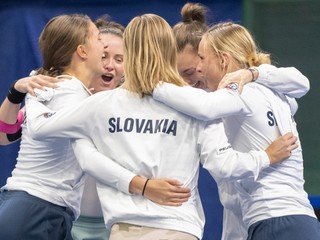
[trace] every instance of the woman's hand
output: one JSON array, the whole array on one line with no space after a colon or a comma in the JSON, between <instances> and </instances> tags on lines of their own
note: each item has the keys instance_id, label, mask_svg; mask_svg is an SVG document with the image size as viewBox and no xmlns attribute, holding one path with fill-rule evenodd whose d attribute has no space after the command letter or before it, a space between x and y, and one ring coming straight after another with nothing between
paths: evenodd
<instances>
[{"instance_id":1,"label":"woman's hand","mask_svg":"<svg viewBox=\"0 0 320 240\"><path fill-rule=\"evenodd\" d=\"M146 186L146 179L139 176L135 176L131 182L129 189L131 193L142 194L144 188L144 196L150 200L158 204L168 206L181 206L184 202L188 201L189 197L191 196L189 188L182 187L182 183L177 180L167 178L149 179Z\"/></svg>"},{"instance_id":2,"label":"woman's hand","mask_svg":"<svg viewBox=\"0 0 320 240\"><path fill-rule=\"evenodd\" d=\"M251 68L249 69L242 69L229 73L226 74L222 79L219 84L218 89L220 89L224 88L233 83L237 85L237 88L240 94L242 92L243 88L244 85L252 81L255 81L258 77L259 73L257 69L255 68Z\"/></svg>"},{"instance_id":3,"label":"woman's hand","mask_svg":"<svg viewBox=\"0 0 320 240\"><path fill-rule=\"evenodd\" d=\"M35 96L34 91L35 88L44 90L44 87L52 88L56 88L58 87L55 83L59 82L62 80L56 78L43 75L34 75L36 76L32 76L19 79L15 84L14 87L16 90L22 93L27 93L27 92L34 96Z\"/></svg>"},{"instance_id":4,"label":"woman's hand","mask_svg":"<svg viewBox=\"0 0 320 240\"><path fill-rule=\"evenodd\" d=\"M270 164L274 164L279 163L286 159L287 159L291 156L291 152L299 146L297 142L297 137L292 134L294 133L289 132L279 137L271 143L267 149L265 150L269 158L270 162Z\"/></svg>"}]
</instances>

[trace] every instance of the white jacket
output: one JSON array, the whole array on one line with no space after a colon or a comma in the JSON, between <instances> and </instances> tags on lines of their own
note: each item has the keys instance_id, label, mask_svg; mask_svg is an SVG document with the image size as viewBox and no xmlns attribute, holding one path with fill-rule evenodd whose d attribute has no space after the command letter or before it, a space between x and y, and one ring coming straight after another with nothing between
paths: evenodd
<instances>
[{"instance_id":1,"label":"white jacket","mask_svg":"<svg viewBox=\"0 0 320 240\"><path fill-rule=\"evenodd\" d=\"M84 182L84 175L82 170L77 161L72 149L71 140L67 138L39 140L32 139L27 128L26 121L22 125L22 134L19 153L17 158L17 162L11 176L7 180L6 185L1 189L14 190L18 190L25 191L32 195L61 206L68 207L72 210L76 219L79 215L80 211L80 202L83 190ZM76 104L90 96L90 94L79 80L74 79L59 82L60 87L58 89L44 92L44 96L48 101L43 102L49 107L56 110Z\"/></svg>"},{"instance_id":2,"label":"white jacket","mask_svg":"<svg viewBox=\"0 0 320 240\"><path fill-rule=\"evenodd\" d=\"M180 88L169 84L163 84L156 88L153 94L154 98L184 113L206 121L222 117L228 138L233 148L238 151L245 152L252 150L263 150L276 138L280 135L290 131L298 135L291 111L296 111L297 106L294 100L290 102L293 109L289 107L286 97L281 94L277 94L269 89L256 83L250 83L245 86L242 94L229 89L224 89L209 93L189 87ZM256 222L267 218L295 214L304 214L315 217L312 207L303 188L303 160L300 147L294 150L289 160L262 170L258 179L250 178L244 180L231 182L222 180L217 182L220 200L224 207L223 232L222 239L246 239L248 226ZM257 81L270 86L280 92L284 92L290 97L302 97L309 89L309 80L294 68L276 68L271 65L262 64L259 68L259 77Z\"/></svg>"},{"instance_id":3,"label":"white jacket","mask_svg":"<svg viewBox=\"0 0 320 240\"><path fill-rule=\"evenodd\" d=\"M197 186L200 160L216 179L235 180L252 177L257 178L260 170L269 166L269 159L264 151L256 151L248 153L237 153L230 148L221 120L208 123L197 120L174 110L148 96L142 98L121 88L112 90L98 93L85 100L78 106L53 112L40 103L29 97L27 104L28 118L27 123L31 135L38 140L45 140L48 136L55 137L90 138L100 153L94 151L83 153L93 157L80 160L82 167L97 179L98 192L107 228L111 228L115 222L123 222L152 227L176 230L189 233L201 239L203 234L204 216ZM129 186L122 183L122 179L127 179L129 175L127 171L148 178L174 178L184 183L184 186L191 189L191 198L180 207L161 206L141 196L124 193Z\"/></svg>"}]
</instances>

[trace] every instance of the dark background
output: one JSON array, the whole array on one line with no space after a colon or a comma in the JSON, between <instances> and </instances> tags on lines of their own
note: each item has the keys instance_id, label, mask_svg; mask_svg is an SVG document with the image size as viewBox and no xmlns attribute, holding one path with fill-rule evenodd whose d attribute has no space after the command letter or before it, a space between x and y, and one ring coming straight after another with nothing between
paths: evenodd
<instances>
[{"instance_id":1,"label":"dark background","mask_svg":"<svg viewBox=\"0 0 320 240\"><path fill-rule=\"evenodd\" d=\"M320 142L318 138L320 134L319 117L319 97L320 85L318 80L319 72L319 43L320 3L316 0L300 0L295 1L277 0L213 0L209 1L197 1L206 5L210 10L208 18L210 24L224 20L230 20L243 24L251 30L262 49L271 53L278 66L295 66L307 76L311 83L311 89L308 95L298 101L299 109L296 118L304 151L306 188L312 202L316 208L320 207L319 198L320 192L318 183L320 179L320 160L318 155L320 147ZM105 14L109 14L113 20L126 25L133 17L146 13L154 13L163 17L172 25L181 20L180 13L181 7L188 1L170 0L131 1L127 0L21 0L1 0L0 5L0 80L1 84L0 91L0 101L5 98L8 88L14 80L27 76L31 70L41 66L41 59L37 42L40 32L48 20L57 15L65 13L83 13L88 15L93 19ZM206 216L206 222L204 240L217 240L221 238L221 230L222 208L219 201L215 184L207 172L202 170L200 176L200 182L199 189L202 199ZM15 143L9 146L0 146L0 186L4 185L15 164L20 143Z\"/></svg>"}]
</instances>

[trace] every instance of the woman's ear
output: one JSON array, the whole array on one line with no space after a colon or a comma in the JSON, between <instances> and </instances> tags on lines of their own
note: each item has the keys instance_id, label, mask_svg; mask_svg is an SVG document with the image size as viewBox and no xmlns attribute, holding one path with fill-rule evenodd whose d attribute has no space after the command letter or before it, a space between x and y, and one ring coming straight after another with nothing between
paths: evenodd
<instances>
[{"instance_id":1,"label":"woman's ear","mask_svg":"<svg viewBox=\"0 0 320 240\"><path fill-rule=\"evenodd\" d=\"M78 45L77 49L76 51L80 58L85 59L87 58L87 51L85 46L83 45Z\"/></svg>"},{"instance_id":2,"label":"woman's ear","mask_svg":"<svg viewBox=\"0 0 320 240\"><path fill-rule=\"evenodd\" d=\"M221 65L224 70L227 69L230 63L230 58L229 54L228 54L224 52L222 52L221 55Z\"/></svg>"}]
</instances>

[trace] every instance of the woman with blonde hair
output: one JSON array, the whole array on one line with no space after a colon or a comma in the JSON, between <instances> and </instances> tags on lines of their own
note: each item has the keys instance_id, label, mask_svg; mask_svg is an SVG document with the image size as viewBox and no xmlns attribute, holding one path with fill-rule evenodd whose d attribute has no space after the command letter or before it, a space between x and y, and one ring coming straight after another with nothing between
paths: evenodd
<instances>
[{"instance_id":1,"label":"woman with blonde hair","mask_svg":"<svg viewBox=\"0 0 320 240\"><path fill-rule=\"evenodd\" d=\"M296 139L291 133L279 138L265 150L246 153L235 152L230 147L221 121L205 122L196 120L178 112L154 100L151 93L159 82L168 82L181 86L185 85L176 68L176 49L174 36L168 23L162 18L153 14L145 14L131 20L124 33L124 69L126 82L119 88L96 94L75 107L58 111L52 111L31 97L27 100L28 119L27 123L32 136L37 139L68 137L91 139L99 152L92 150L84 154L103 161L81 160L83 168L92 167L91 173L97 180L97 187L107 228L111 230L110 240L121 239L202 239L204 218L197 186L200 161L215 178L233 180L251 177L256 178L262 169L283 160L289 156L291 150L298 146L294 143ZM153 178L174 178L183 183L183 187L191 188L191 197L179 207L162 206L143 197L148 191L148 186ZM119 177L125 173L109 167L114 161L143 178L142 184L129 195L119 191ZM102 167L110 172L102 171Z\"/></svg>"},{"instance_id":2,"label":"woman with blonde hair","mask_svg":"<svg viewBox=\"0 0 320 240\"><path fill-rule=\"evenodd\" d=\"M207 13L209 12L205 5L198 3L186 3L181 10L181 14L182 20L174 25L173 29L177 44L178 55L177 56L177 65L180 74L189 85L196 88L205 89L206 87L203 78L203 74L199 71L196 70L200 60L198 56L198 47L202 37L206 33L209 28L207 24ZM289 86L291 91L296 91L304 94L308 89L309 84L306 78L294 68L277 68L271 65L263 64L254 68L255 81L259 83L286 94ZM222 235L223 240L231 239L235 240L240 239L245 239L247 234L244 227L238 226L239 222L238 220L234 221L228 215L228 210L225 206L224 213ZM244 84L252 80L252 73L244 69L234 72L226 73L220 83L220 88L227 86L230 83L237 83L232 86L238 86L240 92ZM173 98L167 97L167 93L164 97L164 102L169 101ZM177 97L175 101L183 101L184 97L181 98ZM222 196L224 192L220 191L220 196ZM155 97L159 97L157 95L158 91L156 91ZM161 101L162 97L160 94L159 98ZM188 109L188 104L184 106ZM217 109L215 113L220 113ZM175 96L174 93L170 96ZM164 88L165 84L162 85Z\"/></svg>"},{"instance_id":3,"label":"woman with blonde hair","mask_svg":"<svg viewBox=\"0 0 320 240\"><path fill-rule=\"evenodd\" d=\"M253 82L245 86L240 96L237 85L229 85L227 89L217 90L222 79L228 74L239 72L247 74L253 81L257 79L259 73L255 67L275 69L278 79L277 84L283 80L287 82L286 74L280 74L282 70L270 65L270 54L260 51L246 27L230 22L224 22L212 26L203 36L199 46L198 53L200 60L197 70L203 74L206 87L215 93L208 93L191 88L185 89L170 86L157 88L154 93L154 97L174 108L199 119L207 121L222 117L231 146L238 151L245 152L251 149L258 150L264 149L270 142L286 132L292 132L298 137L296 125L293 116L298 107L296 103L291 97L302 97L310 87L307 78L301 78L301 73L296 70L292 71L292 79L303 79L300 83L301 88L284 83L281 89L287 96ZM222 181L218 182L221 201L225 208L224 221L231 224L224 226L225 231L233 232L232 239L255 239L260 240L275 239L279 240L292 239L307 239L312 240L319 239L320 233L320 227L303 186L304 182L303 173L303 161L301 145L298 139L299 148L293 150L289 159L280 164L273 165L262 170L257 179L251 178L234 181ZM237 225L236 231L231 230Z\"/></svg>"}]
</instances>

